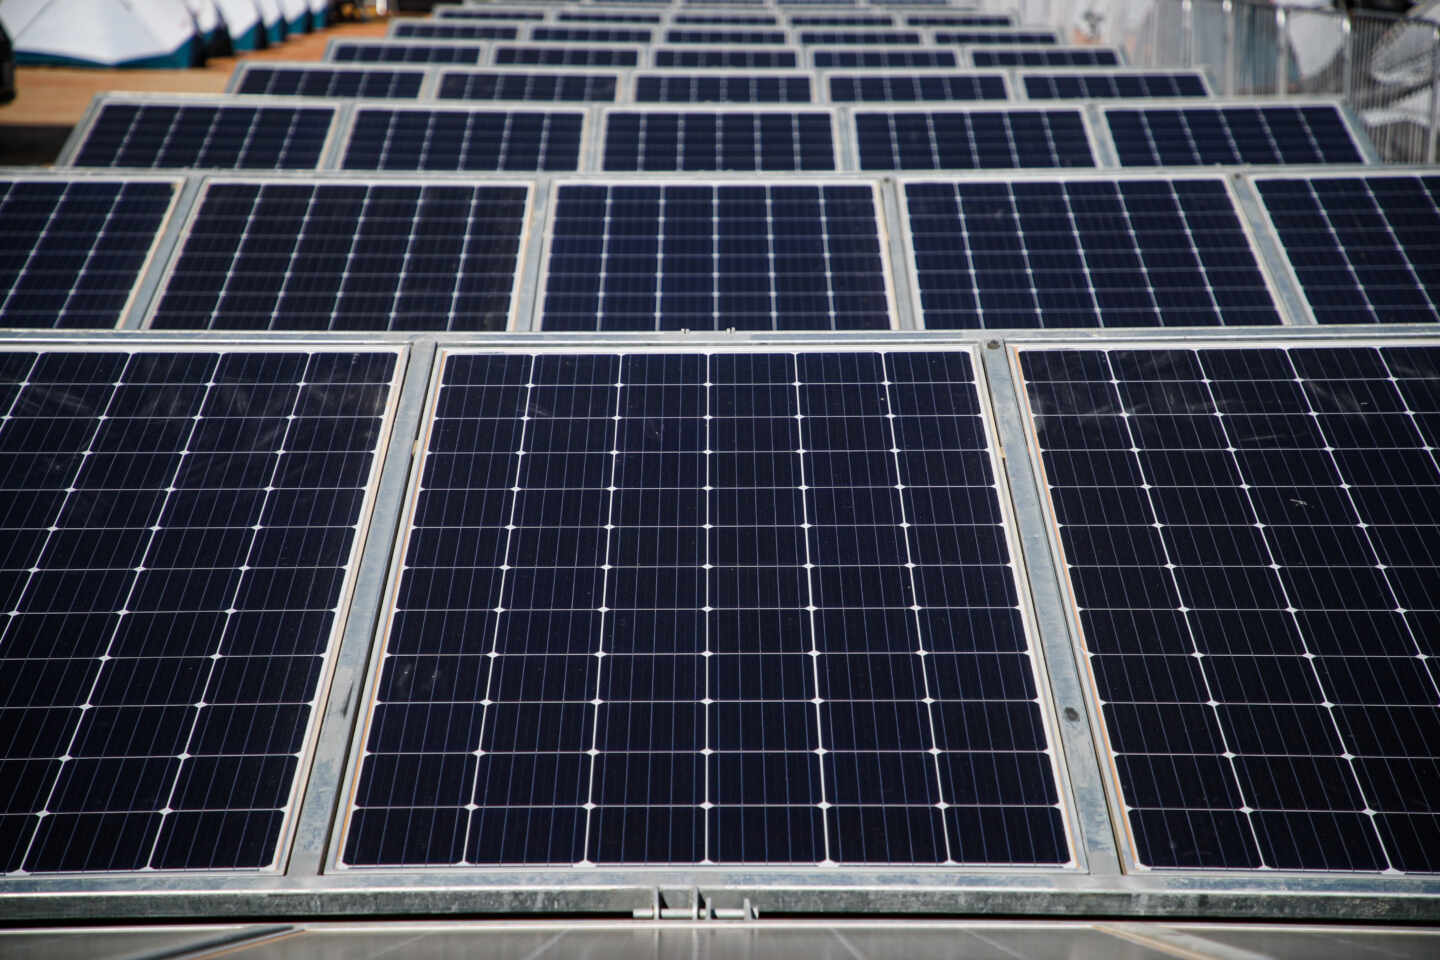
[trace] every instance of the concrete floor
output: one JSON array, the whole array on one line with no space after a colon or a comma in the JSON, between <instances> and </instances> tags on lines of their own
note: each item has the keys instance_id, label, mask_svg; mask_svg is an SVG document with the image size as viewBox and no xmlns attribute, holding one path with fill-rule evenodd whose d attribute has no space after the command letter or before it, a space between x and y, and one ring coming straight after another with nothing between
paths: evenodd
<instances>
[{"instance_id":1,"label":"concrete floor","mask_svg":"<svg viewBox=\"0 0 1440 960\"><path fill-rule=\"evenodd\" d=\"M73 127L82 117L95 94L108 91L149 91L207 93L223 92L240 57L213 58L203 67L181 70L118 70L47 67L17 67L15 101L0 108L0 165L47 165L54 160ZM292 38L275 48L243 54L245 60L321 61L329 40L339 38L363 39L385 36L389 21L377 18L365 23L340 23L321 31Z\"/></svg>"}]
</instances>

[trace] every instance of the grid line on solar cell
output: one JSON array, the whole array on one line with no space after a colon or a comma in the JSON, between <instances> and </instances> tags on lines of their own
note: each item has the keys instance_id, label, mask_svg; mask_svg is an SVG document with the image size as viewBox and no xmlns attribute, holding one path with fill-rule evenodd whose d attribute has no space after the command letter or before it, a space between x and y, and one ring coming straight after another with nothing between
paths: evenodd
<instances>
[{"instance_id":1,"label":"grid line on solar cell","mask_svg":"<svg viewBox=\"0 0 1440 960\"><path fill-rule=\"evenodd\" d=\"M424 330L496 330L507 325L527 207L527 187L514 185L315 183L308 182L218 183L209 184L183 240L151 323L155 329Z\"/></svg>"},{"instance_id":2,"label":"grid line on solar cell","mask_svg":"<svg viewBox=\"0 0 1440 960\"><path fill-rule=\"evenodd\" d=\"M396 38L478 40L515 40L518 36L518 28L514 26L500 26L458 23L402 22L393 25L391 36Z\"/></svg>"},{"instance_id":3,"label":"grid line on solar cell","mask_svg":"<svg viewBox=\"0 0 1440 960\"><path fill-rule=\"evenodd\" d=\"M1209 95L1202 77L1198 72L1180 72L1128 71L1087 74L1077 73L1053 74L1029 74L1022 77L1027 97L1031 99L1063 99L1203 97Z\"/></svg>"},{"instance_id":4,"label":"grid line on solar cell","mask_svg":"<svg viewBox=\"0 0 1440 960\"><path fill-rule=\"evenodd\" d=\"M1078 47L1072 48L1055 47L1050 49L1022 49L1008 50L979 48L970 51L971 64L976 67L1013 67L1119 66L1121 62L1119 55L1114 49L1106 48Z\"/></svg>"},{"instance_id":5,"label":"grid line on solar cell","mask_svg":"<svg viewBox=\"0 0 1440 960\"><path fill-rule=\"evenodd\" d=\"M262 868L274 863L301 766L363 513L396 361L394 353L56 351L0 357L6 417L0 424L3 555L0 559L0 601L8 615L0 629L0 713L10 734L0 746L7 802L0 820L0 868L7 872Z\"/></svg>"},{"instance_id":6,"label":"grid line on solar cell","mask_svg":"<svg viewBox=\"0 0 1440 960\"><path fill-rule=\"evenodd\" d=\"M1266 211L1318 323L1399 323L1440 321L1440 192L1440 176L1425 176L1259 179L1255 181Z\"/></svg>"},{"instance_id":7,"label":"grid line on solar cell","mask_svg":"<svg viewBox=\"0 0 1440 960\"><path fill-rule=\"evenodd\" d=\"M590 66L636 67L639 61L640 48L571 46L567 45L538 46L495 45L494 61L498 65Z\"/></svg>"},{"instance_id":8,"label":"grid line on solar cell","mask_svg":"<svg viewBox=\"0 0 1440 960\"><path fill-rule=\"evenodd\" d=\"M810 46L868 45L917 45L922 43L921 34L908 31L845 31L828 30L824 31L804 31L799 33L798 42L803 45Z\"/></svg>"},{"instance_id":9,"label":"grid line on solar cell","mask_svg":"<svg viewBox=\"0 0 1440 960\"><path fill-rule=\"evenodd\" d=\"M970 100L1003 100L1009 98L1003 74L862 74L827 77L831 102L896 102Z\"/></svg>"},{"instance_id":10,"label":"grid line on solar cell","mask_svg":"<svg viewBox=\"0 0 1440 960\"><path fill-rule=\"evenodd\" d=\"M445 358L427 453L419 469L396 596L341 857L346 865L678 863L1067 863L1070 858L981 409L967 354L759 354L517 355L455 354Z\"/></svg>"},{"instance_id":11,"label":"grid line on solar cell","mask_svg":"<svg viewBox=\"0 0 1440 960\"><path fill-rule=\"evenodd\" d=\"M176 184L165 182L78 180L0 180L0 326L16 328L111 328L121 320L177 193Z\"/></svg>"},{"instance_id":12,"label":"grid line on solar cell","mask_svg":"<svg viewBox=\"0 0 1440 960\"><path fill-rule=\"evenodd\" d=\"M1440 689L1434 669L1440 546L1440 464L1436 460L1440 347L1424 346L1022 351L1020 358L1088 661L1132 840L1140 864L1156 867L1432 872L1440 870L1440 820L1433 801L1440 786Z\"/></svg>"},{"instance_id":13,"label":"grid line on solar cell","mask_svg":"<svg viewBox=\"0 0 1440 960\"><path fill-rule=\"evenodd\" d=\"M727 68L748 69L793 68L798 67L798 55L794 50L746 49L677 49L657 48L653 51L654 65L658 68Z\"/></svg>"},{"instance_id":14,"label":"grid line on solar cell","mask_svg":"<svg viewBox=\"0 0 1440 960\"><path fill-rule=\"evenodd\" d=\"M738 74L711 75L639 74L635 80L635 101L643 103L809 103L812 99L810 79L806 76L761 76Z\"/></svg>"},{"instance_id":15,"label":"grid line on solar cell","mask_svg":"<svg viewBox=\"0 0 1440 960\"><path fill-rule=\"evenodd\" d=\"M486 47L482 44L467 45L462 43L434 44L383 41L371 43L352 42L336 43L329 50L327 59L333 62L445 64L478 64Z\"/></svg>"},{"instance_id":16,"label":"grid line on solar cell","mask_svg":"<svg viewBox=\"0 0 1440 960\"><path fill-rule=\"evenodd\" d=\"M578 112L494 111L432 111L367 108L356 112L342 167L348 170L475 170L574 171L578 169L584 115Z\"/></svg>"},{"instance_id":17,"label":"grid line on solar cell","mask_svg":"<svg viewBox=\"0 0 1440 960\"><path fill-rule=\"evenodd\" d=\"M239 105L106 103L92 123L72 165L84 167L189 167L270 169L314 169L319 163L335 112L333 107L264 107Z\"/></svg>"},{"instance_id":18,"label":"grid line on solar cell","mask_svg":"<svg viewBox=\"0 0 1440 960\"><path fill-rule=\"evenodd\" d=\"M608 171L825 171L835 169L835 153L829 113L756 112L752 113L668 113L647 111L643 112L612 112L607 115L603 168Z\"/></svg>"},{"instance_id":19,"label":"grid line on solar cell","mask_svg":"<svg viewBox=\"0 0 1440 960\"><path fill-rule=\"evenodd\" d=\"M1233 203L1222 180L1079 180L1063 182L909 183L903 188L924 326L931 329L1163 326L1278 324L1281 320Z\"/></svg>"},{"instance_id":20,"label":"grid line on solar cell","mask_svg":"<svg viewBox=\"0 0 1440 960\"><path fill-rule=\"evenodd\" d=\"M956 67L958 63L955 52L946 50L914 49L869 50L865 49L845 49L823 50L813 50L813 61L816 68L905 68Z\"/></svg>"},{"instance_id":21,"label":"grid line on solar cell","mask_svg":"<svg viewBox=\"0 0 1440 960\"><path fill-rule=\"evenodd\" d=\"M317 97L418 98L425 74L419 70L353 69L317 67L280 68L246 65L236 94L291 95Z\"/></svg>"},{"instance_id":22,"label":"grid line on solar cell","mask_svg":"<svg viewBox=\"0 0 1440 960\"><path fill-rule=\"evenodd\" d=\"M890 304L873 189L871 185L685 185L563 185L557 190L540 326L547 330L890 329Z\"/></svg>"},{"instance_id":23,"label":"grid line on solar cell","mask_svg":"<svg viewBox=\"0 0 1440 960\"><path fill-rule=\"evenodd\" d=\"M598 74L491 72L445 72L441 77L437 93L438 99L540 101L561 102L613 102L617 93L618 79L614 74Z\"/></svg>"},{"instance_id":24,"label":"grid line on solar cell","mask_svg":"<svg viewBox=\"0 0 1440 960\"><path fill-rule=\"evenodd\" d=\"M1095 165L1084 123L1079 110L1064 108L1039 110L855 112L854 116L861 170L1087 167Z\"/></svg>"},{"instance_id":25,"label":"grid line on solar cell","mask_svg":"<svg viewBox=\"0 0 1440 960\"><path fill-rule=\"evenodd\" d=\"M1104 110L1121 166L1158 166L1238 164L1364 163L1337 107L1328 104L1314 106L1151 108Z\"/></svg>"}]
</instances>

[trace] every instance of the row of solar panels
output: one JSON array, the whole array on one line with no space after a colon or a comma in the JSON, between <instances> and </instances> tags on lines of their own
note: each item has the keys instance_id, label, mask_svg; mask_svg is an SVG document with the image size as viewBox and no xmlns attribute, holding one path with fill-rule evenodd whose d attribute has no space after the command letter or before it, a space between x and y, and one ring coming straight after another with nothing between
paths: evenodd
<instances>
[{"instance_id":1,"label":"row of solar panels","mask_svg":"<svg viewBox=\"0 0 1440 960\"><path fill-rule=\"evenodd\" d=\"M680 28L700 26L748 27L761 26L824 27L926 27L1003 28L1016 26L1015 16L1007 13L985 13L934 10L904 11L880 8L863 10L843 9L827 11L786 9L738 11L732 10L698 10L693 7L676 6L666 9L641 10L596 4L583 7L573 4L553 9L533 7L527 9L511 8L486 3L467 6L437 5L432 20L472 21L490 21L557 24L626 23L646 25L668 25Z\"/></svg>"},{"instance_id":2,"label":"row of solar panels","mask_svg":"<svg viewBox=\"0 0 1440 960\"><path fill-rule=\"evenodd\" d=\"M995 363L968 346L450 347L404 376L406 347L8 342L0 346L0 601L0 715L5 721L0 866L7 873L263 868L284 864L308 778L314 846L329 847L328 867L754 864L1086 867L1076 828L1075 787L1099 758L1127 867L1401 874L1439 871L1436 579L1440 574L1440 345L1381 338L1368 345L1314 339L1011 344ZM1079 675L1064 620L1035 624L1026 572L1051 600L1055 571L1072 606ZM1057 673L1084 698L1058 710L1048 684ZM389 588L348 595L362 561ZM1033 469L1044 510L1013 517L1008 504L1034 502ZM404 504L377 498L382 463ZM1020 426L996 427L989 410L1017 410ZM417 403L397 424L402 383ZM317 738L331 751L309 779ZM1103 807L1086 829L1110 831Z\"/></svg>"},{"instance_id":3,"label":"row of solar panels","mask_svg":"<svg viewBox=\"0 0 1440 960\"><path fill-rule=\"evenodd\" d=\"M896 187L844 178L765 180L558 179L552 182L306 178L13 177L0 181L5 289L0 291L0 324L7 327L286 330L850 330L1177 326L1436 321L1436 235L1440 235L1435 176L1387 172L1168 177L1083 174L949 180L906 178Z\"/></svg>"},{"instance_id":4,"label":"row of solar panels","mask_svg":"<svg viewBox=\"0 0 1440 960\"><path fill-rule=\"evenodd\" d=\"M420 170L486 172L664 171L771 172L948 170L1363 163L1365 159L1341 109L1327 101L1295 101L1266 106L1180 103L1164 107L1115 104L1086 110L1057 106L872 109L748 107L538 109L526 106L437 108L424 106L235 98L206 101L113 94L100 99L61 156L61 166L281 170ZM735 85L757 79L729 77Z\"/></svg>"},{"instance_id":5,"label":"row of solar panels","mask_svg":"<svg viewBox=\"0 0 1440 960\"><path fill-rule=\"evenodd\" d=\"M724 28L693 26L656 29L633 25L512 25L402 20L392 23L388 36L398 39L425 40L470 40L560 42L606 45L654 43L719 46L749 45L782 46L967 46L999 44L1051 45L1059 42L1054 29L965 29L925 28L890 29Z\"/></svg>"}]
</instances>

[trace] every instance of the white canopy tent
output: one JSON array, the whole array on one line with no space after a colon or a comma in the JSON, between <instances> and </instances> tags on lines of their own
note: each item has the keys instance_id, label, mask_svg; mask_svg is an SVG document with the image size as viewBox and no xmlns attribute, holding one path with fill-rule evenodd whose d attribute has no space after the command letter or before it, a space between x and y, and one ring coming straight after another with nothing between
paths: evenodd
<instances>
[{"instance_id":1,"label":"white canopy tent","mask_svg":"<svg viewBox=\"0 0 1440 960\"><path fill-rule=\"evenodd\" d=\"M252 0L259 12L263 27L266 43L272 45L277 45L285 40L285 23L278 0Z\"/></svg>"},{"instance_id":2,"label":"white canopy tent","mask_svg":"<svg viewBox=\"0 0 1440 960\"><path fill-rule=\"evenodd\" d=\"M259 8L254 0L213 0L224 22L232 49L237 52L250 51L258 48L261 44L264 28Z\"/></svg>"},{"instance_id":3,"label":"white canopy tent","mask_svg":"<svg viewBox=\"0 0 1440 960\"><path fill-rule=\"evenodd\" d=\"M185 0L3 0L0 4L0 17L14 44L18 64L66 64L87 66L184 68L198 61L201 43L195 21Z\"/></svg>"},{"instance_id":4,"label":"white canopy tent","mask_svg":"<svg viewBox=\"0 0 1440 960\"><path fill-rule=\"evenodd\" d=\"M309 31L310 12L308 0L279 0L279 6L287 34L299 34Z\"/></svg>"}]
</instances>

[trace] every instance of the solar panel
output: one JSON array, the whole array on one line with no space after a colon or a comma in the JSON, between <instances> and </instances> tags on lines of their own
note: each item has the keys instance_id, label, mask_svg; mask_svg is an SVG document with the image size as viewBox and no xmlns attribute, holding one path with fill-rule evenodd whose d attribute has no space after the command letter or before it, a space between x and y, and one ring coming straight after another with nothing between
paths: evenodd
<instances>
[{"instance_id":1,"label":"solar panel","mask_svg":"<svg viewBox=\"0 0 1440 960\"><path fill-rule=\"evenodd\" d=\"M903 112L858 112L854 114L861 170L1015 168L1095 166L1086 130L1078 109L1049 110L925 111Z\"/></svg>"},{"instance_id":2,"label":"solar panel","mask_svg":"<svg viewBox=\"0 0 1440 960\"><path fill-rule=\"evenodd\" d=\"M1255 185L1318 323L1387 323L1436 322L1440 316L1440 176L1401 176L1256 178Z\"/></svg>"},{"instance_id":3,"label":"solar panel","mask_svg":"<svg viewBox=\"0 0 1440 960\"><path fill-rule=\"evenodd\" d=\"M531 39L535 41L554 41L589 43L650 43L652 38L652 31L646 29L545 27L532 29Z\"/></svg>"},{"instance_id":4,"label":"solar panel","mask_svg":"<svg viewBox=\"0 0 1440 960\"><path fill-rule=\"evenodd\" d=\"M797 54L793 50L757 49L738 48L734 49L676 49L656 48L653 52L654 64L657 68L750 69L794 68L798 66Z\"/></svg>"},{"instance_id":5,"label":"solar panel","mask_svg":"<svg viewBox=\"0 0 1440 960\"><path fill-rule=\"evenodd\" d=\"M332 639L343 620L349 574L363 525L397 360L395 352L235 349L26 349L13 344L0 353L0 383L6 415L0 427L4 557L3 698L6 814L0 825L0 867L9 872L264 868L276 864L324 690Z\"/></svg>"},{"instance_id":6,"label":"solar panel","mask_svg":"<svg viewBox=\"0 0 1440 960\"><path fill-rule=\"evenodd\" d=\"M329 50L327 59L333 62L394 62L436 64L478 64L485 48L483 44L465 44L461 43L429 44L394 41L378 41L373 43L350 42L336 42Z\"/></svg>"},{"instance_id":7,"label":"solar panel","mask_svg":"<svg viewBox=\"0 0 1440 960\"><path fill-rule=\"evenodd\" d=\"M642 74L635 78L635 101L641 102L685 103L694 102L777 103L809 103L812 98L809 78L805 76L766 76L735 74L702 74L698 75Z\"/></svg>"},{"instance_id":8,"label":"solar panel","mask_svg":"<svg viewBox=\"0 0 1440 960\"><path fill-rule=\"evenodd\" d=\"M662 20L660 14L570 11L562 10L557 15L557 20L561 22L592 23L620 23L643 24L659 24Z\"/></svg>"},{"instance_id":9,"label":"solar panel","mask_svg":"<svg viewBox=\"0 0 1440 960\"><path fill-rule=\"evenodd\" d=\"M449 22L444 23L402 21L392 24L390 36L398 38L467 40L515 40L518 36L518 29L514 26L498 26Z\"/></svg>"},{"instance_id":10,"label":"solar panel","mask_svg":"<svg viewBox=\"0 0 1440 960\"><path fill-rule=\"evenodd\" d=\"M873 74L833 75L828 78L830 101L835 102L898 102L964 100L1004 100L1008 98L1004 76L997 74Z\"/></svg>"},{"instance_id":11,"label":"solar panel","mask_svg":"<svg viewBox=\"0 0 1440 960\"><path fill-rule=\"evenodd\" d=\"M894 27L894 18L888 15L881 16L847 15L838 16L830 15L818 15L810 16L799 15L790 17L789 21L792 27Z\"/></svg>"},{"instance_id":12,"label":"solar panel","mask_svg":"<svg viewBox=\"0 0 1440 960\"><path fill-rule=\"evenodd\" d=\"M592 75L572 73L476 72L457 72L445 72L441 77L436 96L440 99L575 102L612 102L615 98L618 80L615 75Z\"/></svg>"},{"instance_id":13,"label":"solar panel","mask_svg":"<svg viewBox=\"0 0 1440 960\"><path fill-rule=\"evenodd\" d=\"M1052 67L1117 66L1121 64L1119 54L1114 49L1099 47L1082 47L1070 48L1057 47L1050 49L973 49L969 54L973 67Z\"/></svg>"},{"instance_id":14,"label":"solar panel","mask_svg":"<svg viewBox=\"0 0 1440 960\"><path fill-rule=\"evenodd\" d=\"M1433 451L1440 349L1434 346L1269 346L1024 350L1020 356L1071 592L1134 855L1146 867L1431 872L1440 868L1434 800L1440 785L1434 665L1440 478Z\"/></svg>"},{"instance_id":15,"label":"solar panel","mask_svg":"<svg viewBox=\"0 0 1440 960\"><path fill-rule=\"evenodd\" d=\"M635 112L609 112L606 123L604 169L608 171L822 171L835 170L835 153L829 113L753 112L689 113Z\"/></svg>"},{"instance_id":16,"label":"solar panel","mask_svg":"<svg viewBox=\"0 0 1440 960\"><path fill-rule=\"evenodd\" d=\"M606 47L590 47L570 45L536 46L495 45L494 62L499 65L588 66L634 67L638 65L640 48Z\"/></svg>"},{"instance_id":17,"label":"solar panel","mask_svg":"<svg viewBox=\"0 0 1440 960\"><path fill-rule=\"evenodd\" d=\"M938 44L976 45L983 44L1057 44L1055 32L1050 30L1037 31L1015 30L963 30L961 31L938 31L934 33L934 41Z\"/></svg>"},{"instance_id":18,"label":"solar panel","mask_svg":"<svg viewBox=\"0 0 1440 960\"><path fill-rule=\"evenodd\" d=\"M728 329L807 330L890 329L892 322L873 184L648 185L565 184L556 190L540 325L547 330L721 330Z\"/></svg>"},{"instance_id":19,"label":"solar panel","mask_svg":"<svg viewBox=\"0 0 1440 960\"><path fill-rule=\"evenodd\" d=\"M0 328L111 328L121 320L178 193L177 182L157 180L28 179L14 176L0 179L0 315Z\"/></svg>"},{"instance_id":20,"label":"solar panel","mask_svg":"<svg viewBox=\"0 0 1440 960\"><path fill-rule=\"evenodd\" d=\"M496 330L507 326L527 208L527 188L522 185L488 185L286 181L266 182L209 182L168 276L151 325L155 329L310 330Z\"/></svg>"},{"instance_id":21,"label":"solar panel","mask_svg":"<svg viewBox=\"0 0 1440 960\"><path fill-rule=\"evenodd\" d=\"M1246 164L1359 163L1365 162L1337 107L1330 105L1286 105L1267 107L1232 106L1220 107L1105 109L1105 117L1122 166L1171 166L1209 164Z\"/></svg>"},{"instance_id":22,"label":"solar panel","mask_svg":"<svg viewBox=\"0 0 1440 960\"><path fill-rule=\"evenodd\" d=\"M524 21L536 21L545 19L545 12L532 10L486 10L470 7L440 6L434 12L435 18L443 20L468 19L473 20Z\"/></svg>"},{"instance_id":23,"label":"solar panel","mask_svg":"<svg viewBox=\"0 0 1440 960\"><path fill-rule=\"evenodd\" d=\"M910 27L1014 27L1014 18L1007 15L967 14L949 15L938 15L929 14L907 16L904 22Z\"/></svg>"},{"instance_id":24,"label":"solar panel","mask_svg":"<svg viewBox=\"0 0 1440 960\"><path fill-rule=\"evenodd\" d=\"M88 129L71 164L82 167L313 169L319 164L336 110L330 106L308 107L167 103L104 102Z\"/></svg>"},{"instance_id":25,"label":"solar panel","mask_svg":"<svg viewBox=\"0 0 1440 960\"><path fill-rule=\"evenodd\" d=\"M666 32L664 42L672 44L705 44L719 46L742 44L755 44L781 46L787 43L787 35L782 31L703 29L673 29Z\"/></svg>"},{"instance_id":26,"label":"solar panel","mask_svg":"<svg viewBox=\"0 0 1440 960\"><path fill-rule=\"evenodd\" d=\"M1031 99L1070 99L1188 97L1205 97L1209 93L1202 75L1197 71L1131 71L1122 73L1093 73L1027 74L1022 77L1027 97Z\"/></svg>"},{"instance_id":27,"label":"solar panel","mask_svg":"<svg viewBox=\"0 0 1440 960\"><path fill-rule=\"evenodd\" d=\"M873 30L863 31L822 30L824 31L802 31L799 35L799 42L804 45L824 45L828 46L849 45L897 45L918 44L922 42L920 34L908 31Z\"/></svg>"},{"instance_id":28,"label":"solar panel","mask_svg":"<svg viewBox=\"0 0 1440 960\"><path fill-rule=\"evenodd\" d=\"M233 92L241 94L294 95L314 97L418 98L425 75L422 70L406 70L307 66L278 68L261 66L253 63L240 66L240 79Z\"/></svg>"},{"instance_id":29,"label":"solar panel","mask_svg":"<svg viewBox=\"0 0 1440 960\"><path fill-rule=\"evenodd\" d=\"M506 171L577 171L584 117L580 112L537 111L426 110L365 108L356 112L341 168L353 170L483 170Z\"/></svg>"},{"instance_id":30,"label":"solar panel","mask_svg":"<svg viewBox=\"0 0 1440 960\"><path fill-rule=\"evenodd\" d=\"M928 329L1180 326L1280 323L1273 300L1223 180L1193 179L906 183L904 193L924 324Z\"/></svg>"},{"instance_id":31,"label":"solar panel","mask_svg":"<svg viewBox=\"0 0 1440 960\"><path fill-rule=\"evenodd\" d=\"M733 26L776 26L778 21L774 16L750 14L710 14L706 13L696 14L677 13L671 16L671 24Z\"/></svg>"},{"instance_id":32,"label":"solar panel","mask_svg":"<svg viewBox=\"0 0 1440 960\"><path fill-rule=\"evenodd\" d=\"M862 49L838 49L834 50L813 50L813 65L818 68L904 68L957 67L957 57L952 51L944 50L916 49L868 50Z\"/></svg>"},{"instance_id":33,"label":"solar panel","mask_svg":"<svg viewBox=\"0 0 1440 960\"><path fill-rule=\"evenodd\" d=\"M345 865L741 864L1066 864L1071 857L995 479L996 464L967 353L785 353L489 354L447 353L405 535L406 551L340 858Z\"/></svg>"}]
</instances>

